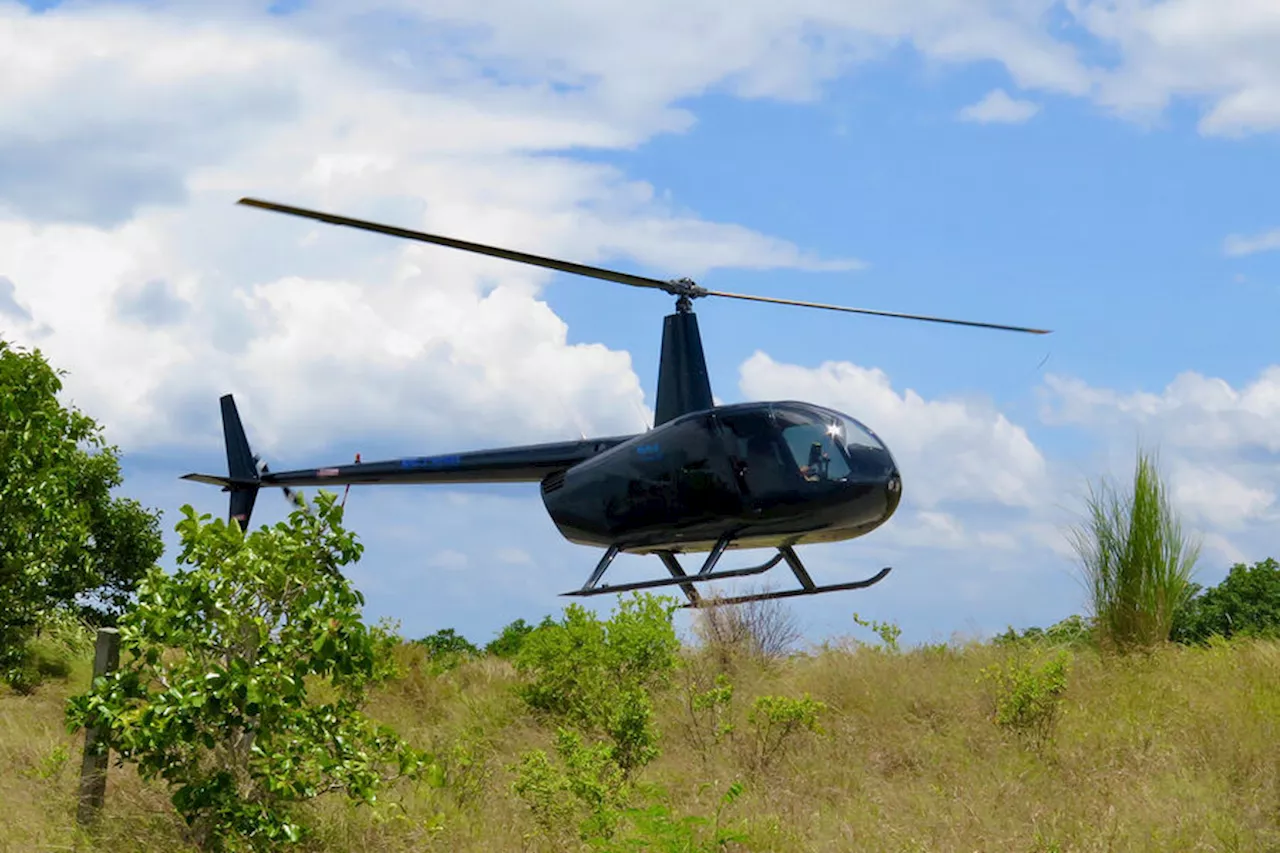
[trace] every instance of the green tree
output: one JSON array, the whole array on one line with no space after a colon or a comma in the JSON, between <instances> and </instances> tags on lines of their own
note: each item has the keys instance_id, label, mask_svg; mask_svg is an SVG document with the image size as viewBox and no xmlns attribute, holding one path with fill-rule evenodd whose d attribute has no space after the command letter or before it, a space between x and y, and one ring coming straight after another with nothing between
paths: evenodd
<instances>
[{"instance_id":1,"label":"green tree","mask_svg":"<svg viewBox=\"0 0 1280 853\"><path fill-rule=\"evenodd\" d=\"M514 659L519 653L527 637L539 628L555 624L553 618L548 614L537 627L529 624L522 618L518 618L504 627L495 638L484 647L484 653L505 659Z\"/></svg>"},{"instance_id":2,"label":"green tree","mask_svg":"<svg viewBox=\"0 0 1280 853\"><path fill-rule=\"evenodd\" d=\"M1193 585L1191 598L1176 614L1171 639L1184 643L1204 643L1214 634L1226 638L1237 636L1266 637L1280 636L1280 565L1271 557L1251 565L1236 563L1218 586L1204 590L1198 585Z\"/></svg>"},{"instance_id":3,"label":"green tree","mask_svg":"<svg viewBox=\"0 0 1280 853\"><path fill-rule=\"evenodd\" d=\"M480 651L471 642L451 628L437 630L439 631L415 641L424 647L431 656L458 655L476 655Z\"/></svg>"},{"instance_id":4,"label":"green tree","mask_svg":"<svg viewBox=\"0 0 1280 853\"><path fill-rule=\"evenodd\" d=\"M158 516L128 498L113 498L111 492L122 483L116 447L105 445L101 428L93 419L59 401L63 373L54 370L38 350L29 352L0 341L0 676L19 689L31 685L27 645L42 617L57 609L78 609L98 622L111 621L118 614L144 574L159 558L163 549Z\"/></svg>"},{"instance_id":5,"label":"green tree","mask_svg":"<svg viewBox=\"0 0 1280 853\"><path fill-rule=\"evenodd\" d=\"M415 644L424 647L429 661L427 669L431 674L439 674L452 670L468 659L479 655L479 649L464 637L451 628L446 628L415 641Z\"/></svg>"},{"instance_id":6,"label":"green tree","mask_svg":"<svg viewBox=\"0 0 1280 853\"><path fill-rule=\"evenodd\" d=\"M374 802L378 785L401 774L415 774L436 766L361 713L369 687L395 673L391 652L399 638L384 628L366 626L361 620L362 597L341 574L341 567L358 559L362 547L341 526L342 510L331 493L320 493L312 513L300 508L286 522L245 535L238 527L183 508L179 569L171 575L154 568L140 586L137 604L120 618L122 666L68 703L68 727L97 726L106 730L109 748L148 779L161 778L171 787L172 801L202 846L213 849L248 846L261 850L305 835L295 803L338 791L362 803Z\"/></svg>"},{"instance_id":7,"label":"green tree","mask_svg":"<svg viewBox=\"0 0 1280 853\"><path fill-rule=\"evenodd\" d=\"M1131 493L1125 493L1105 482L1089 491L1087 523L1073 530L1073 544L1081 560L1100 642L1107 647L1123 651L1169 640L1175 612L1184 605L1191 592L1191 578L1200 548L1185 536L1151 454L1139 450Z\"/></svg>"}]
</instances>

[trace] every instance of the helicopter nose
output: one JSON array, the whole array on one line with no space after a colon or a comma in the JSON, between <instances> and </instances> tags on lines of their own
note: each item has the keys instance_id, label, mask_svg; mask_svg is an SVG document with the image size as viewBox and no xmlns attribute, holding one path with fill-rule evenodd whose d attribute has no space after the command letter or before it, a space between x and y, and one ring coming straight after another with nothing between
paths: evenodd
<instances>
[{"instance_id":1,"label":"helicopter nose","mask_svg":"<svg viewBox=\"0 0 1280 853\"><path fill-rule=\"evenodd\" d=\"M885 485L886 509L884 517L886 520L893 515L898 507L901 500L902 490L902 481L900 473L895 467L886 480Z\"/></svg>"}]
</instances>

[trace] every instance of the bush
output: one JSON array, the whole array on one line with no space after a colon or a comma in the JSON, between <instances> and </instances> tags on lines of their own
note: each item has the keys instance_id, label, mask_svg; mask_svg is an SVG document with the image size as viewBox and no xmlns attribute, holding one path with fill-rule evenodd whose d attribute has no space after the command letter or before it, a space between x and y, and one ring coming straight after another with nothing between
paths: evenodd
<instances>
[{"instance_id":1,"label":"bush","mask_svg":"<svg viewBox=\"0 0 1280 853\"><path fill-rule=\"evenodd\" d=\"M121 761L133 761L144 778L167 781L174 805L203 847L249 846L264 850L305 834L295 803L339 791L364 804L372 801L382 781L429 768L424 756L402 744L392 731L369 720L361 711L369 686L394 674L391 651L399 639L384 629L364 626L359 616L363 598L341 574L341 567L358 559L361 547L340 525L342 510L332 494L320 493L313 512L297 509L287 522L246 535L236 525L197 516L188 505L177 528L182 540L181 568L170 576L155 568L140 587L138 604L120 619L121 667L69 702L68 727L98 726Z\"/></svg>"},{"instance_id":2,"label":"bush","mask_svg":"<svg viewBox=\"0 0 1280 853\"><path fill-rule=\"evenodd\" d=\"M1104 646L1122 651L1169 641L1175 611L1184 605L1191 591L1191 577L1199 552L1199 545L1190 543L1184 536L1152 457L1139 451L1131 494L1121 495L1118 490L1104 482L1098 490L1091 489L1088 502L1089 522L1073 531L1073 543L1083 565L1099 641Z\"/></svg>"},{"instance_id":3,"label":"bush","mask_svg":"<svg viewBox=\"0 0 1280 853\"><path fill-rule=\"evenodd\" d=\"M546 625L527 635L516 661L517 669L529 679L518 691L530 707L583 732L606 734L613 743L614 758L627 774L655 757L657 734L652 727L650 690L666 685L675 667L679 643L671 619L677 604L671 599L638 594L620 601L607 623L579 605L568 605L562 622Z\"/></svg>"},{"instance_id":4,"label":"bush","mask_svg":"<svg viewBox=\"0 0 1280 853\"><path fill-rule=\"evenodd\" d=\"M872 630L881 640L884 650L895 653L900 651L899 640L902 632L900 627L894 623L875 620L865 620L856 612L851 615L854 623L862 627Z\"/></svg>"},{"instance_id":5,"label":"bush","mask_svg":"<svg viewBox=\"0 0 1280 853\"><path fill-rule=\"evenodd\" d=\"M812 699L806 694L800 698L767 695L757 697L748 714L748 721L752 728L752 748L749 754L749 768L756 773L764 773L784 754L783 747L805 732L821 734L822 730L817 719L828 710L826 704Z\"/></svg>"},{"instance_id":6,"label":"bush","mask_svg":"<svg viewBox=\"0 0 1280 853\"><path fill-rule=\"evenodd\" d=\"M734 656L741 655L762 660L775 660L786 656L803 636L793 611L778 599L747 602L741 604L721 605L713 598L708 598L696 612L695 631L705 647L726 662Z\"/></svg>"},{"instance_id":7,"label":"bush","mask_svg":"<svg viewBox=\"0 0 1280 853\"><path fill-rule=\"evenodd\" d=\"M515 793L524 800L542 829L554 836L576 817L580 838L611 839L631 795L633 774L659 755L651 691L666 685L675 668L679 643L672 622L676 601L639 593L620 601L607 622L579 605L568 605L561 623L549 623L526 635L515 665L526 680L517 690L527 704L556 727L557 766L543 749L526 752L516 768Z\"/></svg>"},{"instance_id":8,"label":"bush","mask_svg":"<svg viewBox=\"0 0 1280 853\"><path fill-rule=\"evenodd\" d=\"M1234 564L1226 577L1218 586L1203 591L1199 585L1193 585L1190 599L1177 611L1171 636L1176 641L1183 643L1205 643L1214 635L1229 639L1234 636L1268 638L1280 637L1280 565L1271 557L1252 565Z\"/></svg>"},{"instance_id":9,"label":"bush","mask_svg":"<svg viewBox=\"0 0 1280 853\"><path fill-rule=\"evenodd\" d=\"M1029 737L1035 745L1040 746L1047 740L1056 721L1067 684L1067 676L1070 657L1066 650L1059 650L1055 655L1035 668L1027 661L1015 656L1004 663L986 667L981 672L980 679L994 685L993 718L997 724Z\"/></svg>"}]
</instances>

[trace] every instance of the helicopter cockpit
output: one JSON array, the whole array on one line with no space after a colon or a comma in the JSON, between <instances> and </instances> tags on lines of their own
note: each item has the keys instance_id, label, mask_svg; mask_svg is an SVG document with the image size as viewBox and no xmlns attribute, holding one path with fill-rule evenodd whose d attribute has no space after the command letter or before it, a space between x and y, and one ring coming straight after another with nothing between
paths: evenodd
<instances>
[{"instance_id":1,"label":"helicopter cockpit","mask_svg":"<svg viewBox=\"0 0 1280 853\"><path fill-rule=\"evenodd\" d=\"M774 404L773 409L775 423L804 480L812 482L878 479L890 474L894 463L885 445L869 430L857 421L836 411L798 404Z\"/></svg>"},{"instance_id":2,"label":"helicopter cockpit","mask_svg":"<svg viewBox=\"0 0 1280 853\"><path fill-rule=\"evenodd\" d=\"M895 464L886 446L869 430L857 421L836 411L803 403L780 402L765 404L747 404L736 410L724 409L718 416L742 486L748 494L760 498L766 495L803 494L808 488L826 492L824 486L855 485L884 482L894 474Z\"/></svg>"}]
</instances>

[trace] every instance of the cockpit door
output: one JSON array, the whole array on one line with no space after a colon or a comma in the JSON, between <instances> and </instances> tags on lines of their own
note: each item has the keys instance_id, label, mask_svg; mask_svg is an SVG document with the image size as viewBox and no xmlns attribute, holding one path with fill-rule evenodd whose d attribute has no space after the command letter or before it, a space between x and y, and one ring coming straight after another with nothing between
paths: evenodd
<instances>
[{"instance_id":1,"label":"cockpit door","mask_svg":"<svg viewBox=\"0 0 1280 853\"><path fill-rule=\"evenodd\" d=\"M780 505L790 503L803 483L797 466L783 441L771 412L766 409L720 414L716 416L723 442L746 506L757 515Z\"/></svg>"}]
</instances>

